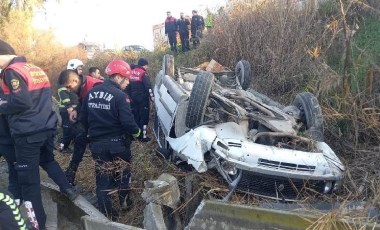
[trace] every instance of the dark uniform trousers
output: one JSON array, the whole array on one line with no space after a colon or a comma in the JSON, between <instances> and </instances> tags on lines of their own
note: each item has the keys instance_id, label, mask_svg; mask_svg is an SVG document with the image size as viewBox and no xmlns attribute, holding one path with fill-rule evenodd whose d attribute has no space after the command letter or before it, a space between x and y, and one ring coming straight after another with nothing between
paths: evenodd
<instances>
[{"instance_id":1,"label":"dark uniform trousers","mask_svg":"<svg viewBox=\"0 0 380 230\"><path fill-rule=\"evenodd\" d=\"M67 178L71 184L74 184L75 176L77 169L83 158L88 142L87 133L83 128L80 123L74 123L76 124L72 124L72 131L74 138L74 145L73 154L70 162L68 167L65 172Z\"/></svg>"},{"instance_id":2,"label":"dark uniform trousers","mask_svg":"<svg viewBox=\"0 0 380 230\"><path fill-rule=\"evenodd\" d=\"M69 119L69 113L66 111L60 111L60 115L62 119L62 132L63 134L61 142L64 146L65 149L68 148L71 142L75 137L75 135L74 131L72 127L72 124Z\"/></svg>"},{"instance_id":3,"label":"dark uniform trousers","mask_svg":"<svg viewBox=\"0 0 380 230\"><path fill-rule=\"evenodd\" d=\"M73 128L74 130L75 135L74 142L74 148L73 155L71 161L72 162L76 165L79 165L83 158L83 156L85 152L88 141L87 136L87 132L83 129L79 123L75 123Z\"/></svg>"},{"instance_id":4,"label":"dark uniform trousers","mask_svg":"<svg viewBox=\"0 0 380 230\"><path fill-rule=\"evenodd\" d=\"M189 33L188 31L186 32L180 32L180 36L182 48L182 51L185 52L190 50L189 39Z\"/></svg>"},{"instance_id":5,"label":"dark uniform trousers","mask_svg":"<svg viewBox=\"0 0 380 230\"><path fill-rule=\"evenodd\" d=\"M18 179L17 172L15 169L16 156L15 155L14 145L12 145L0 144L0 156L2 155L5 159L7 163L8 167L8 182L9 180L8 187L8 191L13 195L14 199L18 199L22 200L21 189L18 183Z\"/></svg>"},{"instance_id":6,"label":"dark uniform trousers","mask_svg":"<svg viewBox=\"0 0 380 230\"><path fill-rule=\"evenodd\" d=\"M168 32L168 37L169 43L171 50L171 51L176 52L177 52L177 42L176 31L172 31Z\"/></svg>"},{"instance_id":7,"label":"dark uniform trousers","mask_svg":"<svg viewBox=\"0 0 380 230\"><path fill-rule=\"evenodd\" d=\"M143 132L144 129L144 125L147 126L149 122L150 101L149 97L133 97L132 100L131 107L133 115L136 123Z\"/></svg>"},{"instance_id":8,"label":"dark uniform trousers","mask_svg":"<svg viewBox=\"0 0 380 230\"><path fill-rule=\"evenodd\" d=\"M39 225L41 229L45 229L46 214L43 208L41 195L39 165L45 170L50 178L59 186L61 191L62 191L72 187L67 181L65 176L57 161L55 161L53 152L54 146L54 131L45 131L39 133L23 136L14 136L16 159L15 169L17 170L18 178L18 182L21 188L23 201L31 201Z\"/></svg>"},{"instance_id":9,"label":"dark uniform trousers","mask_svg":"<svg viewBox=\"0 0 380 230\"><path fill-rule=\"evenodd\" d=\"M117 211L112 208L112 201L109 193L111 189L117 189L118 191L119 201L121 205L127 197L128 193L130 177L130 169L129 164L131 160L131 155L130 146L131 142L129 138L119 137L118 137L90 142L90 148L93 158L96 163L95 169L96 175L96 192L100 211L106 215L114 218L118 216ZM118 161L117 160L128 162L128 167L126 167L121 170L111 169L105 172L105 170L107 163Z\"/></svg>"}]
</instances>

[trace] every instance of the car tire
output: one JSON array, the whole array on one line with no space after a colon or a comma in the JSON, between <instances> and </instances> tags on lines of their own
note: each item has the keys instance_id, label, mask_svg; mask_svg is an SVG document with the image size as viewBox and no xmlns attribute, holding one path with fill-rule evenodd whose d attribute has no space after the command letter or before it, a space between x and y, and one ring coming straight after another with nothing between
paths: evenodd
<instances>
[{"instance_id":1,"label":"car tire","mask_svg":"<svg viewBox=\"0 0 380 230\"><path fill-rule=\"evenodd\" d=\"M245 60L240 60L236 65L235 69L235 73L237 81L238 81L242 88L244 90L248 89L250 85L251 81L251 66L249 62Z\"/></svg>"},{"instance_id":2,"label":"car tire","mask_svg":"<svg viewBox=\"0 0 380 230\"><path fill-rule=\"evenodd\" d=\"M210 93L214 83L215 77L211 72L202 71L198 73L198 74L195 80L189 99L188 106L186 114L186 126L191 129L196 127L203 123L206 109Z\"/></svg>"},{"instance_id":3,"label":"car tire","mask_svg":"<svg viewBox=\"0 0 380 230\"><path fill-rule=\"evenodd\" d=\"M317 98L311 93L307 92L302 92L304 93L297 94L292 104L299 109L301 113L301 121L304 125L306 130L308 131L311 138L317 141L323 141L323 117L320 105Z\"/></svg>"},{"instance_id":4,"label":"car tire","mask_svg":"<svg viewBox=\"0 0 380 230\"><path fill-rule=\"evenodd\" d=\"M167 75L173 77L175 76L174 61L174 56L172 55L166 54L165 56L164 54L163 60L162 69L165 75Z\"/></svg>"}]
</instances>

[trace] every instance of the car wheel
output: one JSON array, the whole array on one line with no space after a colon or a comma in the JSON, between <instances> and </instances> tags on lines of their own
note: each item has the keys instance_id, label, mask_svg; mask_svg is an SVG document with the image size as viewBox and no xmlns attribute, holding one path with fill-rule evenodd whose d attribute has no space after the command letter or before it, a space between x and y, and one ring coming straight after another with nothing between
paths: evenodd
<instances>
[{"instance_id":1,"label":"car wheel","mask_svg":"<svg viewBox=\"0 0 380 230\"><path fill-rule=\"evenodd\" d=\"M175 73L174 64L174 56L172 55L166 54L165 56L164 54L163 61L162 69L164 73L164 74L169 76L174 77Z\"/></svg>"},{"instance_id":2,"label":"car wheel","mask_svg":"<svg viewBox=\"0 0 380 230\"><path fill-rule=\"evenodd\" d=\"M301 113L301 121L304 125L305 129L309 132L311 138L317 141L323 141L323 118L321 108L319 104L318 100L312 93L306 92L302 92L304 93L297 94L292 104L299 109Z\"/></svg>"},{"instance_id":3,"label":"car wheel","mask_svg":"<svg viewBox=\"0 0 380 230\"><path fill-rule=\"evenodd\" d=\"M214 75L210 72L200 71L196 78L189 98L188 107L186 114L186 126L191 129L196 127L200 125L204 121L204 117L209 97L215 79Z\"/></svg>"},{"instance_id":4,"label":"car wheel","mask_svg":"<svg viewBox=\"0 0 380 230\"><path fill-rule=\"evenodd\" d=\"M251 66L249 62L245 60L241 60L236 64L235 71L236 78L243 90L245 90L249 88L251 81Z\"/></svg>"}]
</instances>

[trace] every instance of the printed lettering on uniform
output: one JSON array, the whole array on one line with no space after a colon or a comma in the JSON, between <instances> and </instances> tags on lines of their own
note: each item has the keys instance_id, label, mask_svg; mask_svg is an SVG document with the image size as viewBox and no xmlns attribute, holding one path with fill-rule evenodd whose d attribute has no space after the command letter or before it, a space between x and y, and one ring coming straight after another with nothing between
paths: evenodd
<instances>
[{"instance_id":1,"label":"printed lettering on uniform","mask_svg":"<svg viewBox=\"0 0 380 230\"><path fill-rule=\"evenodd\" d=\"M14 91L15 90L19 88L19 86L20 83L18 79L12 79L11 81L11 85Z\"/></svg>"},{"instance_id":2,"label":"printed lettering on uniform","mask_svg":"<svg viewBox=\"0 0 380 230\"><path fill-rule=\"evenodd\" d=\"M99 91L95 91L97 92L90 92L88 98L88 108L96 109L109 110L111 109L110 101L115 97L113 95L107 92Z\"/></svg>"}]
</instances>

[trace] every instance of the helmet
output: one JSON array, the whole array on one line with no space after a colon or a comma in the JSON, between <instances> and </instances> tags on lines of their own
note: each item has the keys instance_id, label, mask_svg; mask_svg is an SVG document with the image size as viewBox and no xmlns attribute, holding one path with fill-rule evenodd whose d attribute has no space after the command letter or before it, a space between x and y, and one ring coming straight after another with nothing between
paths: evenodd
<instances>
[{"instance_id":1,"label":"helmet","mask_svg":"<svg viewBox=\"0 0 380 230\"><path fill-rule=\"evenodd\" d=\"M108 65L105 70L105 73L109 76L111 76L115 74L119 74L125 78L129 78L131 74L131 69L129 64L122 60L112 60Z\"/></svg>"},{"instance_id":2,"label":"helmet","mask_svg":"<svg viewBox=\"0 0 380 230\"><path fill-rule=\"evenodd\" d=\"M74 70L76 70L79 66L83 66L84 65L82 61L78 59L71 59L68 61L67 68L67 69Z\"/></svg>"}]
</instances>

